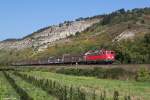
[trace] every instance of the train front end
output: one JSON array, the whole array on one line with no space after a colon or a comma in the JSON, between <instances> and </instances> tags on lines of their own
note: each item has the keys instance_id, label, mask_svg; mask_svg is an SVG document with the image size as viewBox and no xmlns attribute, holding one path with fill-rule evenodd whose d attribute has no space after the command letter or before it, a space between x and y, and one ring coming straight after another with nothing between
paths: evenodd
<instances>
[{"instance_id":1,"label":"train front end","mask_svg":"<svg viewBox=\"0 0 150 100\"><path fill-rule=\"evenodd\" d=\"M84 59L86 63L99 63L112 64L115 60L115 52L111 50L93 50L95 51L91 50L93 51L89 51L84 54Z\"/></svg>"}]
</instances>

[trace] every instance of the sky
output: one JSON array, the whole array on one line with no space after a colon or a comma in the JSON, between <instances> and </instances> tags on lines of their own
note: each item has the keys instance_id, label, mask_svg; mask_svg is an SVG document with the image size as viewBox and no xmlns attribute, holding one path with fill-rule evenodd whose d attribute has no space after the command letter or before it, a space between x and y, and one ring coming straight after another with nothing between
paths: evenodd
<instances>
[{"instance_id":1,"label":"sky","mask_svg":"<svg viewBox=\"0 0 150 100\"><path fill-rule=\"evenodd\" d=\"M21 38L39 29L47 26L54 25L67 20L74 20L77 19L75 18L92 16L111 12L122 8L127 9L150 7L150 0L0 0L0 41L10 38Z\"/></svg>"}]
</instances>

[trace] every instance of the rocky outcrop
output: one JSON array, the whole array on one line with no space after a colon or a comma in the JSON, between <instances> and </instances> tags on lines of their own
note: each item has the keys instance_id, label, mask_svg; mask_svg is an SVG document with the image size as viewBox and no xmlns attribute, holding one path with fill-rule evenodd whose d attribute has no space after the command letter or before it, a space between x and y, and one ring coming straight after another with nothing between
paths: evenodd
<instances>
[{"instance_id":1,"label":"rocky outcrop","mask_svg":"<svg viewBox=\"0 0 150 100\"><path fill-rule=\"evenodd\" d=\"M86 29L91 26L95 23L99 22L102 19L100 18L94 18L90 19L76 21L68 22L62 23L64 24L55 25L45 28L33 33L33 34L30 35L25 37L25 38L18 40L9 41L8 39L8 41L4 41L0 42L0 49L19 49L30 48L30 47L34 48L38 50L42 50L46 48L47 48L48 45L58 40L67 38L67 37L71 35L75 35L78 32L84 31Z\"/></svg>"},{"instance_id":2,"label":"rocky outcrop","mask_svg":"<svg viewBox=\"0 0 150 100\"><path fill-rule=\"evenodd\" d=\"M134 37L137 32L136 30L132 31L127 30L125 31L120 34L114 39L113 38L113 43L115 41L119 41L123 39L130 39L134 38Z\"/></svg>"},{"instance_id":3,"label":"rocky outcrop","mask_svg":"<svg viewBox=\"0 0 150 100\"><path fill-rule=\"evenodd\" d=\"M4 50L11 49L19 49L28 48L32 46L32 40L28 38L27 39L12 41L4 41L0 42L0 49L6 49Z\"/></svg>"}]
</instances>

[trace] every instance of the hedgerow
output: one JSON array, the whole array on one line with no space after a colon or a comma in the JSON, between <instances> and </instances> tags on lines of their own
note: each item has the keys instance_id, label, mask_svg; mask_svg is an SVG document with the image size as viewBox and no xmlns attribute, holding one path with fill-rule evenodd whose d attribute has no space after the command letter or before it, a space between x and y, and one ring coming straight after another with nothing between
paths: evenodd
<instances>
[{"instance_id":1,"label":"hedgerow","mask_svg":"<svg viewBox=\"0 0 150 100\"><path fill-rule=\"evenodd\" d=\"M109 79L120 79L124 80L129 79L134 79L135 73L128 71L125 70L121 68L106 68L108 69L104 68L100 68L96 67L98 68L88 69L81 69L69 68L65 68L57 69L56 72L57 73L65 74L70 75L85 76L93 76L98 78Z\"/></svg>"}]
</instances>

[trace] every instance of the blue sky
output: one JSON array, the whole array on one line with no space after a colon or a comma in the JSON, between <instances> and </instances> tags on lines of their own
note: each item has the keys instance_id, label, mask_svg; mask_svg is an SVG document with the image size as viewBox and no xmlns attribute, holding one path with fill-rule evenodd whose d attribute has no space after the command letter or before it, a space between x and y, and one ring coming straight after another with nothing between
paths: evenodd
<instances>
[{"instance_id":1,"label":"blue sky","mask_svg":"<svg viewBox=\"0 0 150 100\"><path fill-rule=\"evenodd\" d=\"M9 38L20 38L29 34L39 29L50 25L57 24L66 20L73 20L79 17L86 17L101 14L108 13L116 10L121 8L130 9L137 8L150 7L150 0L0 0L0 40L3 40Z\"/></svg>"}]
</instances>

